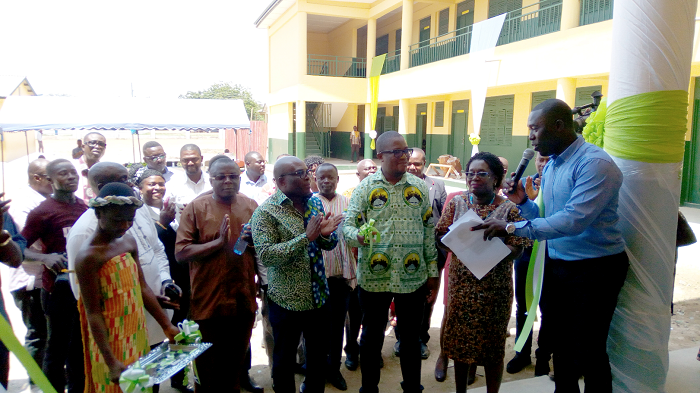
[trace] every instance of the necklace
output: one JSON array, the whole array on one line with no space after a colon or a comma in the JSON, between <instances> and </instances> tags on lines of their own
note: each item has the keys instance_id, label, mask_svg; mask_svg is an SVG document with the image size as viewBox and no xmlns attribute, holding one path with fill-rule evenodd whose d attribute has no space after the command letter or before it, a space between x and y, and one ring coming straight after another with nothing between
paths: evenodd
<instances>
[{"instance_id":1,"label":"necklace","mask_svg":"<svg viewBox=\"0 0 700 393\"><path fill-rule=\"evenodd\" d=\"M469 200L470 204L474 205L476 204L473 199L473 194L470 193L469 196ZM487 204L484 205L489 205L493 204L495 200L496 195L494 192L494 195L491 201Z\"/></svg>"}]
</instances>

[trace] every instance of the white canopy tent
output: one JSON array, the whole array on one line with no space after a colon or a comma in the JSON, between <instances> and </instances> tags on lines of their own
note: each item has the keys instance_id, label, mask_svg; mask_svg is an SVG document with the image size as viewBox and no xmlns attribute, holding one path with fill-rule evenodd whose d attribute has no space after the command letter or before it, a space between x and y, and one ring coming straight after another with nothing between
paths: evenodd
<instances>
[{"instance_id":1,"label":"white canopy tent","mask_svg":"<svg viewBox=\"0 0 700 393\"><path fill-rule=\"evenodd\" d=\"M8 96L0 110L0 128L3 132L48 129L182 129L186 130L205 129L250 128L250 123L242 100L182 99L114 98L83 97L25 96Z\"/></svg>"}]
</instances>

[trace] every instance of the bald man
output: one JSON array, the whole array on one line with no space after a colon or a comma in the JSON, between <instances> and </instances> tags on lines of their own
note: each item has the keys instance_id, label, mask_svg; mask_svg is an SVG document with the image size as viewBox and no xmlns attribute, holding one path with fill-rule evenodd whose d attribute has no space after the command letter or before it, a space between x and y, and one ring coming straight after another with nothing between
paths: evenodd
<instances>
[{"instance_id":1,"label":"bald man","mask_svg":"<svg viewBox=\"0 0 700 393\"><path fill-rule=\"evenodd\" d=\"M97 194L93 194L88 181L88 170L94 165L99 162L105 153L107 144L105 136L98 132L93 131L86 134L83 139L84 143L82 144L83 154L81 157L73 161L73 163L80 176L78 188L76 192L76 196L86 201L95 196Z\"/></svg>"},{"instance_id":2,"label":"bald man","mask_svg":"<svg viewBox=\"0 0 700 393\"><path fill-rule=\"evenodd\" d=\"M245 163L245 171L241 174L240 191L243 194L256 201L260 205L271 195L261 190L268 184L268 180L265 174L266 162L260 153L253 151L246 154L244 159Z\"/></svg>"},{"instance_id":3,"label":"bald man","mask_svg":"<svg viewBox=\"0 0 700 393\"><path fill-rule=\"evenodd\" d=\"M26 257L21 266L16 269L10 269L10 283L9 287L17 306L21 311L23 321L27 329L25 337L25 347L39 365L43 364L47 334L47 324L41 301L41 296L43 264ZM47 173L48 160L41 158L33 161L29 164L27 172L28 176L28 183L13 200L10 205L9 212L16 224L18 232L22 232L29 212L43 202L52 192L51 184L48 180ZM32 247L33 251L42 252L41 244L37 244Z\"/></svg>"},{"instance_id":4,"label":"bald man","mask_svg":"<svg viewBox=\"0 0 700 393\"><path fill-rule=\"evenodd\" d=\"M374 161L370 159L365 159L360 161L357 165L357 169L356 174L360 182L370 175L376 173L378 168ZM352 192L354 191L356 187L353 187L346 190L343 195L349 198L352 196Z\"/></svg>"},{"instance_id":5,"label":"bald man","mask_svg":"<svg viewBox=\"0 0 700 393\"><path fill-rule=\"evenodd\" d=\"M282 157L275 164L273 174L278 190L256 210L251 219L253 238L258 256L268 270L268 293L269 315L274 337L272 376L276 393L297 393L294 377L296 350L302 332L306 343L306 377L300 392L324 392L327 348L326 327L329 311L329 289L321 250L331 250L336 247L338 237L335 231L343 216L326 215L321 200L310 192L310 172L305 163L296 157Z\"/></svg>"}]
</instances>

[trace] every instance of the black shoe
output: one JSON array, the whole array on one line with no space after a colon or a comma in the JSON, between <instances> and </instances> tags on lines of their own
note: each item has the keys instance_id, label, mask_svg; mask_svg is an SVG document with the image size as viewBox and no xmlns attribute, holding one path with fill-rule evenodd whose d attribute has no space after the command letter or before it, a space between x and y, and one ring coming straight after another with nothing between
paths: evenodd
<instances>
[{"instance_id":1,"label":"black shoe","mask_svg":"<svg viewBox=\"0 0 700 393\"><path fill-rule=\"evenodd\" d=\"M193 390L186 386L181 384L172 384L172 381L171 383L171 387L181 393L194 393L194 390Z\"/></svg>"},{"instance_id":2,"label":"black shoe","mask_svg":"<svg viewBox=\"0 0 700 393\"><path fill-rule=\"evenodd\" d=\"M384 368L384 362L383 357L380 356L379 368L382 369Z\"/></svg>"},{"instance_id":3,"label":"black shoe","mask_svg":"<svg viewBox=\"0 0 700 393\"><path fill-rule=\"evenodd\" d=\"M354 354L347 354L346 352L346 358L345 365L347 369L351 371L355 371L358 367L359 361L358 356Z\"/></svg>"},{"instance_id":4,"label":"black shoe","mask_svg":"<svg viewBox=\"0 0 700 393\"><path fill-rule=\"evenodd\" d=\"M549 362L538 359L536 362L534 375L537 377L540 376L544 376L549 374L550 370Z\"/></svg>"},{"instance_id":5,"label":"black shoe","mask_svg":"<svg viewBox=\"0 0 700 393\"><path fill-rule=\"evenodd\" d=\"M394 356L399 357L400 357L400 341L396 341L396 342L393 347Z\"/></svg>"},{"instance_id":6,"label":"black shoe","mask_svg":"<svg viewBox=\"0 0 700 393\"><path fill-rule=\"evenodd\" d=\"M343 391L347 390L347 384L344 378L340 372L341 371L337 371L337 372L330 374L333 376L328 377L327 380L332 386L339 390Z\"/></svg>"},{"instance_id":7,"label":"black shoe","mask_svg":"<svg viewBox=\"0 0 700 393\"><path fill-rule=\"evenodd\" d=\"M531 364L531 360L530 356L515 352L517 353L512 360L507 363L506 370L509 374L515 374L519 372L529 365Z\"/></svg>"},{"instance_id":8,"label":"black shoe","mask_svg":"<svg viewBox=\"0 0 700 393\"><path fill-rule=\"evenodd\" d=\"M305 364L300 364L296 363L295 366L294 372L295 374L306 375L306 369Z\"/></svg>"},{"instance_id":9,"label":"black shoe","mask_svg":"<svg viewBox=\"0 0 700 393\"><path fill-rule=\"evenodd\" d=\"M248 374L246 374L241 376L240 383L240 387L243 389L248 391L252 393L264 393L264 389L256 383L254 379Z\"/></svg>"},{"instance_id":10,"label":"black shoe","mask_svg":"<svg viewBox=\"0 0 700 393\"><path fill-rule=\"evenodd\" d=\"M426 344L421 342L421 358L425 360L426 359L428 359L430 355L430 351L427 346Z\"/></svg>"}]
</instances>

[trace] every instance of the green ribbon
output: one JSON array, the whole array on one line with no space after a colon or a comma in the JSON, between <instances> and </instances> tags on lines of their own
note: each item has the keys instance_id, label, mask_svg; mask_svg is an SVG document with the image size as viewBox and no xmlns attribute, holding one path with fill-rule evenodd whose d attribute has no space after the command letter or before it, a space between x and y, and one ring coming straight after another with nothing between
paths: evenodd
<instances>
[{"instance_id":1,"label":"green ribbon","mask_svg":"<svg viewBox=\"0 0 700 393\"><path fill-rule=\"evenodd\" d=\"M373 246L375 242L379 242L381 239L379 232L374 226L375 220L371 218L367 223L363 224L359 229L359 234L365 238L365 242L369 239L370 247L370 255L372 255L373 250Z\"/></svg>"},{"instance_id":2,"label":"green ribbon","mask_svg":"<svg viewBox=\"0 0 700 393\"><path fill-rule=\"evenodd\" d=\"M196 322L184 319L181 323L177 324L180 331L174 338L176 342L183 342L187 344L191 344L200 342L202 337L199 326Z\"/></svg>"},{"instance_id":3,"label":"green ribbon","mask_svg":"<svg viewBox=\"0 0 700 393\"><path fill-rule=\"evenodd\" d=\"M27 371L29 378L45 393L56 393L56 391L41 370L35 361L15 336L11 326L7 320L2 316L0 314L0 339L7 349L15 355Z\"/></svg>"},{"instance_id":4,"label":"green ribbon","mask_svg":"<svg viewBox=\"0 0 700 393\"><path fill-rule=\"evenodd\" d=\"M540 301L543 280L544 260L544 256L546 248L546 241L541 242L535 240L532 250L526 278L526 288L525 292L527 309L527 317L513 350L520 353L532 329L536 315L536 311ZM544 213L544 203L542 197L542 191L541 189L535 201L537 203L540 212Z\"/></svg>"},{"instance_id":5,"label":"green ribbon","mask_svg":"<svg viewBox=\"0 0 700 393\"><path fill-rule=\"evenodd\" d=\"M143 368L142 369L138 360L133 366L123 372L119 379L119 387L126 393L131 393L138 388L140 392L152 391L150 381L151 381L150 377Z\"/></svg>"},{"instance_id":6,"label":"green ribbon","mask_svg":"<svg viewBox=\"0 0 700 393\"><path fill-rule=\"evenodd\" d=\"M608 106L605 122L604 147L609 154L623 159L651 163L676 163L684 160L685 135L687 130L688 91L678 90L666 90L640 94L616 100Z\"/></svg>"},{"instance_id":7,"label":"green ribbon","mask_svg":"<svg viewBox=\"0 0 700 393\"><path fill-rule=\"evenodd\" d=\"M603 97L596 111L592 112L586 120L586 125L581 133L586 141L602 148L604 144L605 122L607 110L607 99Z\"/></svg>"}]
</instances>

